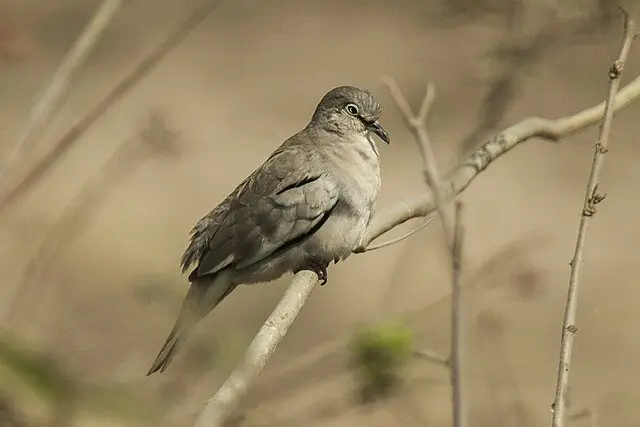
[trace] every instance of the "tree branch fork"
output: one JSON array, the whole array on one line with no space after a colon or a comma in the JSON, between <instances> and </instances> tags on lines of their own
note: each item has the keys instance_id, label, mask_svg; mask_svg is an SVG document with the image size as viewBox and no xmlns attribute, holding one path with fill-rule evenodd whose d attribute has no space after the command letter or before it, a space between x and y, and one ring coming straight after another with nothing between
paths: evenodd
<instances>
[{"instance_id":1,"label":"tree branch fork","mask_svg":"<svg viewBox=\"0 0 640 427\"><path fill-rule=\"evenodd\" d=\"M235 409L251 383L260 373L267 361L290 327L318 282L317 274L304 271L296 274L281 301L259 330L238 366L213 397L207 403L195 423L195 427L219 427ZM441 188L446 199L460 193L493 162L519 144L537 138L557 142L597 123L604 115L605 101L597 105L571 115L554 119L531 117L523 120L505 129L490 139L473 153L457 167L443 178ZM428 191L412 198L402 201L376 212L361 246L354 253L361 253L387 246L392 243L396 243L414 234L416 230L406 233L402 239L395 238L389 243L372 244L375 240L401 224L412 219L429 217L435 212L438 205L432 192ZM616 113L628 106L640 96L640 75L617 92L611 111ZM435 92L427 90L432 93L429 102L424 102L417 117L407 122L410 129L418 129L427 115ZM424 223L418 227L424 228Z\"/></svg>"}]
</instances>

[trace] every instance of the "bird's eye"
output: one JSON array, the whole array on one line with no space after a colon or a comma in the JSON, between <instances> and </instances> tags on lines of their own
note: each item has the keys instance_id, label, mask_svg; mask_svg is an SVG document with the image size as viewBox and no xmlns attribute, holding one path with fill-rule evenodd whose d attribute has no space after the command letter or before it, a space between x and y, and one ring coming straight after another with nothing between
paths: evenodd
<instances>
[{"instance_id":1,"label":"bird's eye","mask_svg":"<svg viewBox=\"0 0 640 427\"><path fill-rule=\"evenodd\" d=\"M347 104L345 108L348 113L349 114L353 116L357 116L359 112L359 111L358 107L354 104Z\"/></svg>"}]
</instances>

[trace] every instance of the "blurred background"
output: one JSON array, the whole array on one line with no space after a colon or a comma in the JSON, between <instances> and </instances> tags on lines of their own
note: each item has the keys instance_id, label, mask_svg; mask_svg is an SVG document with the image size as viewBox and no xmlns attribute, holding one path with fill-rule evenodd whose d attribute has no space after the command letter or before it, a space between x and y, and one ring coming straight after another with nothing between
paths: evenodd
<instances>
[{"instance_id":1,"label":"blurred background","mask_svg":"<svg viewBox=\"0 0 640 427\"><path fill-rule=\"evenodd\" d=\"M418 106L427 81L433 81L439 92L429 126L442 170L449 170L498 130L532 115L553 118L568 115L601 102L606 91L608 69L619 49L623 18L608 0L466 0L272 1L224 0L91 126L34 187L0 210L0 426L184 426L192 424L207 398L222 383L290 281L290 276L265 286L241 287L201 324L164 375L144 376L174 320L188 285L177 266L192 226L270 154L283 140L305 125L323 93L338 85L356 85L375 91L385 109L382 121L393 143L381 148L383 188L379 204L381 209L424 190L416 147L381 80L386 74L395 77L413 106ZM448 369L412 353L426 351L448 358L450 272L439 224L435 224L399 244L330 266L330 285L317 289L266 369L227 425L232 426L450 426ZM560 333L569 270L597 126L555 144L532 139L494 162L464 193L466 237L464 252L466 386L470 426L532 426L548 423L555 385ZM635 426L640 420L640 361L638 252L640 208L637 127L640 102L616 115L601 187L608 195L589 232L571 381L570 426ZM26 125L33 103L100 4L100 0L0 0L0 158L7 158ZM131 0L124 3L70 86L67 99L13 176L3 176L2 189L11 188L166 37L203 3L192 0ZM381 398L362 400L362 392L379 368L362 369L362 349L377 339L389 347L395 367ZM640 72L640 60L635 47L625 70L625 82ZM418 219L391 232L388 238L414 226Z\"/></svg>"}]
</instances>

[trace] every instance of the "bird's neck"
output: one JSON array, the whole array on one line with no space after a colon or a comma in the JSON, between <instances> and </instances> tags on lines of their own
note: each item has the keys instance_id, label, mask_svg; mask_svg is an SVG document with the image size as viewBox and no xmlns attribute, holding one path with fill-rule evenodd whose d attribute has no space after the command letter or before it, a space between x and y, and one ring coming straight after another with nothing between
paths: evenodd
<instances>
[{"instance_id":1,"label":"bird's neck","mask_svg":"<svg viewBox=\"0 0 640 427\"><path fill-rule=\"evenodd\" d=\"M342 150L349 148L359 153L364 158L373 157L377 159L379 154L377 146L370 133L357 131L350 128L348 129L341 127L334 123L321 126L314 123L309 126L307 130L311 135L322 136L314 138L316 144L339 145Z\"/></svg>"}]
</instances>

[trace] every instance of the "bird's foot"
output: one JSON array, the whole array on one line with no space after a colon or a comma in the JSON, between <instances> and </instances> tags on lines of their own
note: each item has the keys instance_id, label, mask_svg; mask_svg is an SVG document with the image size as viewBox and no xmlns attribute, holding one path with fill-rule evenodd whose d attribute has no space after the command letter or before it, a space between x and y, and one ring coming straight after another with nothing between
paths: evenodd
<instances>
[{"instance_id":1,"label":"bird's foot","mask_svg":"<svg viewBox=\"0 0 640 427\"><path fill-rule=\"evenodd\" d=\"M299 270L299 271L303 270L307 270L316 273L320 282L320 286L324 286L328 280L328 274L327 272L328 264L324 264L317 262L313 261L304 268Z\"/></svg>"}]
</instances>

